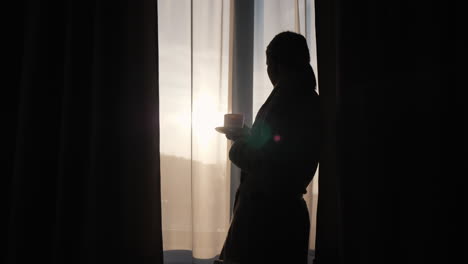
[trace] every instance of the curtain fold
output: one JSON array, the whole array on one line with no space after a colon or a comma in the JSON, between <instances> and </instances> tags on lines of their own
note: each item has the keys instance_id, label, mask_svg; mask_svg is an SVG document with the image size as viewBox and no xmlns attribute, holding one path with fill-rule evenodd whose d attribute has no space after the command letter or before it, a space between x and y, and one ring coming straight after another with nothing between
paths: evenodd
<instances>
[{"instance_id":1,"label":"curtain fold","mask_svg":"<svg viewBox=\"0 0 468 264\"><path fill-rule=\"evenodd\" d=\"M455 7L441 3L409 1L380 2L328 0L316 0L319 79L324 116L324 135L322 153L316 260L316 264L342 263L455 263L462 258L461 242L456 242L452 235L461 232L460 223L454 213L459 212L460 190L452 168L456 167L455 158L450 157L450 163L444 163L443 156L451 154L447 149L451 137L456 142L460 142L459 134L454 132L447 138L442 132L449 129L446 118L460 112L448 107L453 101L446 91L452 87L454 69L447 59L453 55L454 45L442 46L446 41L459 39L458 32L448 33L450 29L456 31L457 26L451 18L455 13ZM455 119L453 124L460 124Z\"/></svg>"},{"instance_id":2,"label":"curtain fold","mask_svg":"<svg viewBox=\"0 0 468 264\"><path fill-rule=\"evenodd\" d=\"M158 89L157 2L150 0L131 1L25 1L23 12L25 16L24 39L22 51L17 135L14 160L14 173L7 176L12 178L7 263L26 263L35 262L62 263L162 263L162 246L160 210Z\"/></svg>"},{"instance_id":3,"label":"curtain fold","mask_svg":"<svg viewBox=\"0 0 468 264\"><path fill-rule=\"evenodd\" d=\"M229 177L227 165L227 141L223 135L215 131L215 127L223 126L223 115L228 112L229 21L230 11L230 0L192 1L181 1L159 0L160 55L161 97L161 150L163 230L165 257L165 263L209 263L220 252L229 224Z\"/></svg>"}]
</instances>

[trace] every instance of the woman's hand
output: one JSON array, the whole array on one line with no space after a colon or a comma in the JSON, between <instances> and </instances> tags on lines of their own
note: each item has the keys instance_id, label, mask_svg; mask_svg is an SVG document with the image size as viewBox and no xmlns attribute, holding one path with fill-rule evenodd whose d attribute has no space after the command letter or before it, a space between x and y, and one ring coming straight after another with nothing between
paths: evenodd
<instances>
[{"instance_id":1,"label":"woman's hand","mask_svg":"<svg viewBox=\"0 0 468 264\"><path fill-rule=\"evenodd\" d=\"M234 141L235 141L241 138L246 137L250 135L250 129L248 126L244 125L244 127L232 132L228 132L225 134L227 139Z\"/></svg>"}]
</instances>

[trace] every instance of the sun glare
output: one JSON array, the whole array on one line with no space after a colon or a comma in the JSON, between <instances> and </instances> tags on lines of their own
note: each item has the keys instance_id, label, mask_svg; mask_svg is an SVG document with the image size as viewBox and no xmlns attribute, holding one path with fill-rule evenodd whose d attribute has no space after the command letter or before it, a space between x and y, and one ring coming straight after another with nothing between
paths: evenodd
<instances>
[{"instance_id":1,"label":"sun glare","mask_svg":"<svg viewBox=\"0 0 468 264\"><path fill-rule=\"evenodd\" d=\"M215 97L207 94L201 94L196 98L194 98L194 102L192 116L192 120L193 142L195 147L197 147L197 153L201 156L197 158L205 161L216 162L218 153L212 149L216 149L217 140L221 135L215 131L215 127L222 126L225 112L219 111L220 107Z\"/></svg>"}]
</instances>

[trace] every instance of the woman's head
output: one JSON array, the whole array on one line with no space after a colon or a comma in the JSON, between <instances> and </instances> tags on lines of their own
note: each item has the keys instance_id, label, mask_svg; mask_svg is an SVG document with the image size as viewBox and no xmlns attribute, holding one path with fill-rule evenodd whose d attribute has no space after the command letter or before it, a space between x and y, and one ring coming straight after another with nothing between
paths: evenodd
<instances>
[{"instance_id":1,"label":"woman's head","mask_svg":"<svg viewBox=\"0 0 468 264\"><path fill-rule=\"evenodd\" d=\"M302 71L310 66L310 57L306 39L302 35L288 31L280 33L273 38L267 47L266 51L267 63L267 69L271 82L275 85L282 78L294 72Z\"/></svg>"}]
</instances>

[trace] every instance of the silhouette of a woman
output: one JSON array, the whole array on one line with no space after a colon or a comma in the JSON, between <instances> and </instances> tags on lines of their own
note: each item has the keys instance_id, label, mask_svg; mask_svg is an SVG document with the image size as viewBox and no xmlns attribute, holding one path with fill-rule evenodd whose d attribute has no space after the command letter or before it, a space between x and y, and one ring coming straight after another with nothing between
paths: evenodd
<instances>
[{"instance_id":1,"label":"silhouette of a woman","mask_svg":"<svg viewBox=\"0 0 468 264\"><path fill-rule=\"evenodd\" d=\"M226 134L227 138L234 141L229 153L230 160L242 170L240 187L237 191L232 221L220 258L224 263L283 263L306 264L308 252L310 225L308 210L303 195L317 168L319 152L319 98L315 90L316 84L314 73L310 65L310 58L306 40L303 36L292 32L282 32L273 38L266 50L268 75L274 88L266 101L260 109L249 133Z\"/></svg>"}]
</instances>

